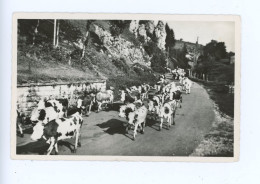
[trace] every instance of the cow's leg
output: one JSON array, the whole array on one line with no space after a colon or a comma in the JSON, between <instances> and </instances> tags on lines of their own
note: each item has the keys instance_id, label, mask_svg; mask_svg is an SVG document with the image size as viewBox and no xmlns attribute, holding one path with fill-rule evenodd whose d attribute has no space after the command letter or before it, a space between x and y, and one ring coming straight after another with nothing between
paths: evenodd
<instances>
[{"instance_id":1,"label":"cow's leg","mask_svg":"<svg viewBox=\"0 0 260 184\"><path fill-rule=\"evenodd\" d=\"M146 119L145 118L144 122L143 122L141 127L142 127L141 133L144 134L144 128L146 123Z\"/></svg>"},{"instance_id":2,"label":"cow's leg","mask_svg":"<svg viewBox=\"0 0 260 184\"><path fill-rule=\"evenodd\" d=\"M134 141L137 133L138 123L136 123L134 127L134 130L133 139Z\"/></svg>"},{"instance_id":3,"label":"cow's leg","mask_svg":"<svg viewBox=\"0 0 260 184\"><path fill-rule=\"evenodd\" d=\"M77 129L76 134L75 142L74 149L74 150L71 152L76 153L77 148L79 140L79 132Z\"/></svg>"},{"instance_id":4,"label":"cow's leg","mask_svg":"<svg viewBox=\"0 0 260 184\"><path fill-rule=\"evenodd\" d=\"M175 109L172 116L172 125L175 125L175 119L174 121L175 117L176 109Z\"/></svg>"},{"instance_id":5,"label":"cow's leg","mask_svg":"<svg viewBox=\"0 0 260 184\"><path fill-rule=\"evenodd\" d=\"M47 155L50 155L52 151L55 144L55 142L56 142L54 137L51 137L50 140L50 145L47 151Z\"/></svg>"},{"instance_id":6,"label":"cow's leg","mask_svg":"<svg viewBox=\"0 0 260 184\"><path fill-rule=\"evenodd\" d=\"M129 124L127 124L126 129L126 133L128 133L129 128Z\"/></svg>"},{"instance_id":7,"label":"cow's leg","mask_svg":"<svg viewBox=\"0 0 260 184\"><path fill-rule=\"evenodd\" d=\"M19 122L18 127L20 132L20 136L23 137L24 136L22 127L20 123Z\"/></svg>"},{"instance_id":8,"label":"cow's leg","mask_svg":"<svg viewBox=\"0 0 260 184\"><path fill-rule=\"evenodd\" d=\"M55 150L55 154L58 155L58 141L56 141L55 145L54 143Z\"/></svg>"},{"instance_id":9,"label":"cow's leg","mask_svg":"<svg viewBox=\"0 0 260 184\"><path fill-rule=\"evenodd\" d=\"M89 115L91 113L91 109L93 104L92 105L92 100L89 106L89 110L88 113Z\"/></svg>"},{"instance_id":10,"label":"cow's leg","mask_svg":"<svg viewBox=\"0 0 260 184\"><path fill-rule=\"evenodd\" d=\"M172 121L171 114L168 118L168 129L170 129L171 124L172 126Z\"/></svg>"},{"instance_id":11,"label":"cow's leg","mask_svg":"<svg viewBox=\"0 0 260 184\"><path fill-rule=\"evenodd\" d=\"M81 147L81 135L79 131L78 142L78 147Z\"/></svg>"},{"instance_id":12,"label":"cow's leg","mask_svg":"<svg viewBox=\"0 0 260 184\"><path fill-rule=\"evenodd\" d=\"M160 122L159 130L163 129L162 128L163 123L164 119L165 118L161 117L161 124Z\"/></svg>"},{"instance_id":13,"label":"cow's leg","mask_svg":"<svg viewBox=\"0 0 260 184\"><path fill-rule=\"evenodd\" d=\"M99 102L98 107L98 112L102 110L101 108L102 104L102 102Z\"/></svg>"}]
</instances>

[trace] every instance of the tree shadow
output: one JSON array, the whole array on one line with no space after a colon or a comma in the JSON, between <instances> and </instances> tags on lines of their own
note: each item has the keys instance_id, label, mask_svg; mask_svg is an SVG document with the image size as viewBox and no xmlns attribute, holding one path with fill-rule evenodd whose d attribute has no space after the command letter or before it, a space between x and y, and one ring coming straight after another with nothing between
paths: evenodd
<instances>
[{"instance_id":1,"label":"tree shadow","mask_svg":"<svg viewBox=\"0 0 260 184\"><path fill-rule=\"evenodd\" d=\"M107 121L96 125L97 126L101 128L102 129L106 129L102 131L105 131L103 132L110 134L108 135L120 134L125 136L131 139L133 139L127 134L126 129L127 122L116 119L111 119Z\"/></svg>"}]
</instances>

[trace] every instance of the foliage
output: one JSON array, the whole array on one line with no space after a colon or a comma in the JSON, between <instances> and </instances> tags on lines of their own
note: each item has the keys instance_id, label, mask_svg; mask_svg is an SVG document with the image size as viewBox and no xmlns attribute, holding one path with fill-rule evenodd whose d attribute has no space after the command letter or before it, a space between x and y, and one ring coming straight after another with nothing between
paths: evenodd
<instances>
[{"instance_id":1,"label":"foliage","mask_svg":"<svg viewBox=\"0 0 260 184\"><path fill-rule=\"evenodd\" d=\"M153 56L151 60L151 68L155 71L161 73L165 72L166 61L166 57L165 53L164 53L158 48L156 49L155 50Z\"/></svg>"},{"instance_id":2,"label":"foliage","mask_svg":"<svg viewBox=\"0 0 260 184\"><path fill-rule=\"evenodd\" d=\"M82 37L82 33L80 29L81 28L79 28L75 26L73 26L69 20L61 20L60 23L60 34L62 38L63 39L67 40L71 42L75 42Z\"/></svg>"},{"instance_id":3,"label":"foliage","mask_svg":"<svg viewBox=\"0 0 260 184\"><path fill-rule=\"evenodd\" d=\"M116 58L112 59L112 62L118 69L123 71L127 73L129 69L129 67L126 63L126 60L125 59L121 57L122 58Z\"/></svg>"},{"instance_id":4,"label":"foliage","mask_svg":"<svg viewBox=\"0 0 260 184\"><path fill-rule=\"evenodd\" d=\"M226 47L224 42L218 42L215 40L211 40L211 42L207 44L206 45L204 48L204 55L208 56L212 56L213 57L217 60L223 59L227 57Z\"/></svg>"},{"instance_id":5,"label":"foliage","mask_svg":"<svg viewBox=\"0 0 260 184\"><path fill-rule=\"evenodd\" d=\"M166 24L165 27L166 34L165 45L166 50L168 50L173 47L174 47L175 43L175 37L173 29L169 29L171 28L167 25L169 24Z\"/></svg>"},{"instance_id":6,"label":"foliage","mask_svg":"<svg viewBox=\"0 0 260 184\"><path fill-rule=\"evenodd\" d=\"M118 36L123 33L124 29L129 27L131 20L112 20L110 21L112 25L111 24L110 31L113 36Z\"/></svg>"}]
</instances>

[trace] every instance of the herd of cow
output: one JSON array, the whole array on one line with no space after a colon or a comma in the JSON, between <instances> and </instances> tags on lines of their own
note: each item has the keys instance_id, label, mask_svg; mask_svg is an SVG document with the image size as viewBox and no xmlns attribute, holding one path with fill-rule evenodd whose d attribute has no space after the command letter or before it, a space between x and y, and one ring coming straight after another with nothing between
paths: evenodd
<instances>
[{"instance_id":1,"label":"herd of cow","mask_svg":"<svg viewBox=\"0 0 260 184\"><path fill-rule=\"evenodd\" d=\"M185 72L177 73L177 78L173 75L176 82L167 80L164 75L161 76L159 81L153 86L147 84L143 84L139 86L134 86L120 90L121 100L122 104L119 109L119 117L126 118L127 122L126 131L133 129L133 140L135 140L138 128L140 128L142 133L144 133L144 129L146 122L147 116L156 120L160 119L160 131L164 122L168 123L166 128L170 128L171 125L175 124L174 120L176 109L181 108L182 98L182 91L189 95L192 82L185 76ZM91 94L87 95L83 98L78 98L76 104L75 108L68 108L68 99L43 99L38 102L38 106L33 110L30 117L30 121L34 124L31 139L35 141L43 139L50 145L47 151L47 155L51 154L54 148L55 150L55 154L58 154L58 141L70 138L75 138L75 143L73 152L76 152L77 147L81 146L80 139L80 132L83 122L83 115L89 115L94 105L98 112L102 109L102 105L114 104L114 90L111 86L110 90L101 91L96 94ZM22 118L19 112L17 110L17 126L22 136L23 134L23 130L21 126Z\"/></svg>"}]
</instances>

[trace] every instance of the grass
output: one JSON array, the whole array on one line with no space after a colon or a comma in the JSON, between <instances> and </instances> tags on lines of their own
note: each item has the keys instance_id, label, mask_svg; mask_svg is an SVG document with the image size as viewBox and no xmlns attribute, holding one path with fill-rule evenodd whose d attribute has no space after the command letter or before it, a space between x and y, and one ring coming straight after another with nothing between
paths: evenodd
<instances>
[{"instance_id":1,"label":"grass","mask_svg":"<svg viewBox=\"0 0 260 184\"><path fill-rule=\"evenodd\" d=\"M231 118L222 114L219 110L215 110L216 118L213 124L211 131L207 134L205 136L203 140L195 150L190 156L220 157L233 157L234 141L234 123L233 118Z\"/></svg>"},{"instance_id":2,"label":"grass","mask_svg":"<svg viewBox=\"0 0 260 184\"><path fill-rule=\"evenodd\" d=\"M225 114L231 117L234 117L234 94L228 93L228 88L224 83L214 82L208 82L196 79L191 79L196 82L197 82L203 86L207 91L210 97L217 105L220 111Z\"/></svg>"},{"instance_id":3,"label":"grass","mask_svg":"<svg viewBox=\"0 0 260 184\"><path fill-rule=\"evenodd\" d=\"M94 72L85 67L85 68L74 67L56 62L52 61L35 60L28 57L20 56L18 54L17 73L17 79L18 84L22 83L26 83L30 81L35 82L47 82L56 81L54 82L61 81L72 81L70 82L94 79L102 78L101 77L97 77ZM31 62L31 71L29 71L29 62Z\"/></svg>"},{"instance_id":4,"label":"grass","mask_svg":"<svg viewBox=\"0 0 260 184\"><path fill-rule=\"evenodd\" d=\"M202 84L215 104L215 120L212 125L212 128L209 133L205 135L203 140L200 144L190 156L193 156L228 157L233 157L234 131L234 94L229 94L228 89L223 83L213 82L207 82L196 79L191 79L201 84Z\"/></svg>"}]
</instances>

